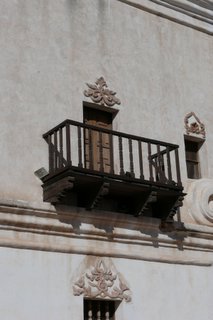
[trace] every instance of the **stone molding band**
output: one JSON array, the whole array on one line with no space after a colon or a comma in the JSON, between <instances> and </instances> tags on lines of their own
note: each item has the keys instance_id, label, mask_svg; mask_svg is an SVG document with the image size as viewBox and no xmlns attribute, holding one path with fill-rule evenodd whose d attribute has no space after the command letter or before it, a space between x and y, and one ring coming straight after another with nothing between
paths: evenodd
<instances>
[{"instance_id":1,"label":"stone molding band","mask_svg":"<svg viewBox=\"0 0 213 320\"><path fill-rule=\"evenodd\" d=\"M213 248L212 244L213 234L212 229L204 226L198 230L191 231L188 229L177 230L170 234L159 233L158 224L151 226L150 222L141 219L134 223L133 219L126 219L120 221L118 216L112 223L112 230L105 230L106 220L98 216L86 211L58 213L53 211L48 211L6 206L0 206L0 227L1 231L0 244L1 247L9 247L19 249L26 249L58 252L70 254L82 254L99 256L103 256L103 242L105 246L104 256L157 262L209 266L213 264ZM128 233L125 231L132 225ZM207 252L203 260L203 252ZM78 215L81 222L78 224ZM73 226L72 221L75 222Z\"/></svg>"},{"instance_id":2,"label":"stone molding band","mask_svg":"<svg viewBox=\"0 0 213 320\"><path fill-rule=\"evenodd\" d=\"M213 0L200 0L202 1L194 0L133 0L118 0L118 1L126 4L136 8L162 17L189 27L208 34L213 35Z\"/></svg>"}]
</instances>

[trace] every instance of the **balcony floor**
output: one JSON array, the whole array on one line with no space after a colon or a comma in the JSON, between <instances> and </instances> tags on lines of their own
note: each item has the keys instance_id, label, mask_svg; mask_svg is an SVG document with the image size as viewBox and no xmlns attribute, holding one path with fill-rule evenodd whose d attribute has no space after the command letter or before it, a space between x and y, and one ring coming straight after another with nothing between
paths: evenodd
<instances>
[{"instance_id":1,"label":"balcony floor","mask_svg":"<svg viewBox=\"0 0 213 320\"><path fill-rule=\"evenodd\" d=\"M158 218L165 220L175 214L178 207L182 205L183 195L183 188L174 184L164 184L153 181L137 179L124 175L114 175L77 167L70 167L59 171L51 176L50 174L43 179L44 200L53 204L58 204L69 205L87 208L89 210L95 209L99 210L119 212L139 216L149 216Z\"/></svg>"}]
</instances>

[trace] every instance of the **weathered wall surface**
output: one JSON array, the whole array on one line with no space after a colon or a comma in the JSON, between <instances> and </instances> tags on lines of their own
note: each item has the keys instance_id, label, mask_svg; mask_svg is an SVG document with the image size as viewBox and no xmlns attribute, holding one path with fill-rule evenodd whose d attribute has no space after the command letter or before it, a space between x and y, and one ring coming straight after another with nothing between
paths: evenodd
<instances>
[{"instance_id":1,"label":"weathered wall surface","mask_svg":"<svg viewBox=\"0 0 213 320\"><path fill-rule=\"evenodd\" d=\"M2 0L0 4L0 43L2 48L0 58L0 97L1 113L0 166L1 180L0 189L1 259L0 272L1 276L0 311L4 320L21 319L83 319L82 310L83 296L73 296L72 285L78 275L79 266L84 271L86 255L108 257L126 280L132 293L132 303L122 302L117 311L117 320L127 320L134 315L134 319L212 319L212 309L210 304L212 272L213 172L213 115L212 111L213 93L213 43L210 29L201 28L201 22L192 23L193 17L187 18L187 24L191 23L191 27L151 14L138 6L126 5L131 2L147 5L151 1L73 0L52 1L48 0ZM137 219L133 217L86 211L78 208L56 208L43 202L41 182L33 173L42 166L48 169L48 155L46 142L42 138L42 134L67 118L79 121L83 119L82 102L88 99L82 95L87 83L93 83L99 76L104 76L111 90L115 90L122 103L113 124L115 130L165 141L180 145L181 173L185 188L189 193L184 203L181 220L186 223L166 234L159 231L159 221ZM206 126L206 140L202 147L201 154L202 179L193 182L187 179L184 148L184 116L192 110ZM174 10L172 20L179 19ZM195 29L196 24L203 32Z\"/></svg>"},{"instance_id":2,"label":"weathered wall surface","mask_svg":"<svg viewBox=\"0 0 213 320\"><path fill-rule=\"evenodd\" d=\"M78 319L83 320L83 303L82 296L73 296L73 284L77 279L80 272L75 270L87 270L86 260L90 259L79 255L69 255L65 254L9 249L2 249L2 262L0 268L1 274L4 274L4 278L1 282L1 291L0 295L1 315L4 319L10 320L45 319L49 318L56 320ZM134 314L134 319L189 319L211 319L213 315L211 305L211 292L206 289L211 281L212 277L212 269L207 268L185 266L119 259L113 259L113 263L118 271L124 276L132 293L132 302L122 301L117 310L117 319L129 320ZM140 278L140 286L137 284Z\"/></svg>"},{"instance_id":3,"label":"weathered wall surface","mask_svg":"<svg viewBox=\"0 0 213 320\"><path fill-rule=\"evenodd\" d=\"M211 299L212 295L212 228L192 228L186 225L186 229L181 231L176 230L167 234L160 233L158 226L158 221L146 220L140 220L119 214L109 214L104 212L101 216L94 212L70 210L66 212L52 212L19 207L1 206L0 211L1 233L1 258L0 271L1 277L0 310L2 316L7 320L18 319L24 320L30 318L37 320L49 318L56 319L60 318L64 319L75 318L83 320L83 293L78 296L74 295L73 286L85 273L89 274L96 264L98 257L107 263L107 267L118 273L130 291L131 302L122 301L116 312L116 320L128 320L134 315L135 320L146 319L194 319L212 319Z\"/></svg>"},{"instance_id":4,"label":"weathered wall surface","mask_svg":"<svg viewBox=\"0 0 213 320\"><path fill-rule=\"evenodd\" d=\"M207 139L202 151L204 155L203 177L212 179L212 137L212 107L213 95L212 91L213 77L212 57L213 47L212 39L209 35L156 16L117 1L103 0L93 0L85 6L85 1L41 1L1 1L1 42L3 50L1 56L1 151L1 194L4 199L18 199L27 201L42 202L42 192L39 181L35 178L33 172L42 166L47 167L47 147L41 136L45 132L67 118L82 121L82 101L86 99L82 94L87 82L93 83L99 76L103 75L110 87L115 90L122 103L119 113L114 122L114 129L125 132L180 144L182 179L186 180L185 158L183 140L185 115L193 110L206 125Z\"/></svg>"}]
</instances>

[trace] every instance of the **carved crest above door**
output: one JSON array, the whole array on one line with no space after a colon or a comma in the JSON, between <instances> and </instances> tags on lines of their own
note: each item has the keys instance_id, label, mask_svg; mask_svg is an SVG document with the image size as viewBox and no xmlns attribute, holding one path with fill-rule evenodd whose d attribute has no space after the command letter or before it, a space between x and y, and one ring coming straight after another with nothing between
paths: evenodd
<instances>
[{"instance_id":1,"label":"carved crest above door","mask_svg":"<svg viewBox=\"0 0 213 320\"><path fill-rule=\"evenodd\" d=\"M190 112L185 116L184 121L186 132L188 134L200 135L205 139L206 132L205 131L205 126L199 119L194 112Z\"/></svg>"},{"instance_id":2,"label":"carved crest above door","mask_svg":"<svg viewBox=\"0 0 213 320\"><path fill-rule=\"evenodd\" d=\"M84 90L84 94L86 97L90 97L92 101L96 103L100 103L102 105L108 106L110 107L115 105L116 104L120 105L121 102L120 101L116 96L115 98L116 92L112 91L113 90L108 89L108 85L106 83L105 79L102 77L101 77L94 83L96 84L88 84L87 82L87 85L89 89L88 90Z\"/></svg>"}]
</instances>

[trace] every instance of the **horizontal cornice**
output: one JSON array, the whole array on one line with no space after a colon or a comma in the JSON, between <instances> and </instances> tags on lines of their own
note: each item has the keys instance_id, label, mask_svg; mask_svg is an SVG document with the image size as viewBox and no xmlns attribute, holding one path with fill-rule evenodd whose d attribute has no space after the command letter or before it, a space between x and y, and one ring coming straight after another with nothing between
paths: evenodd
<instances>
[{"instance_id":1,"label":"horizontal cornice","mask_svg":"<svg viewBox=\"0 0 213 320\"><path fill-rule=\"evenodd\" d=\"M77 254L81 254L122 258L169 263L208 266L212 265L213 261L213 232L212 228L206 227L195 228L190 230L190 226L187 228L177 229L167 234L159 231L159 219L139 219L127 215L90 211L61 208L62 210L55 211L6 205L0 205L0 227L1 231L0 242L0 246L11 248L48 251Z\"/></svg>"},{"instance_id":2,"label":"horizontal cornice","mask_svg":"<svg viewBox=\"0 0 213 320\"><path fill-rule=\"evenodd\" d=\"M213 1L211 0L157 0L116 0L118 1L131 6L162 17L195 29L208 34L213 35Z\"/></svg>"}]
</instances>

